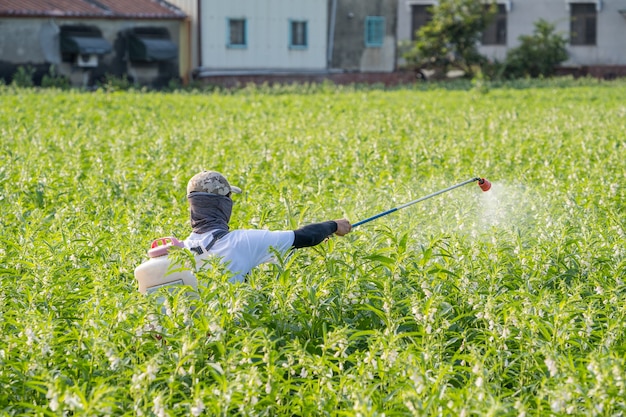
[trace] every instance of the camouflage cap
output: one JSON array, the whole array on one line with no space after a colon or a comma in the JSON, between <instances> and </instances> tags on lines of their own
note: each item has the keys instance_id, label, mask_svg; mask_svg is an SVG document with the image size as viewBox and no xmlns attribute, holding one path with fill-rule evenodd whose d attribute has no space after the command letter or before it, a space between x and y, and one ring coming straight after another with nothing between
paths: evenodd
<instances>
[{"instance_id":1,"label":"camouflage cap","mask_svg":"<svg viewBox=\"0 0 626 417\"><path fill-rule=\"evenodd\" d=\"M228 195L230 192L235 193L241 193L241 189L239 187L231 186L225 177L221 173L214 171L203 171L193 176L189 181L187 187L187 194L194 192L203 192L220 195Z\"/></svg>"}]
</instances>

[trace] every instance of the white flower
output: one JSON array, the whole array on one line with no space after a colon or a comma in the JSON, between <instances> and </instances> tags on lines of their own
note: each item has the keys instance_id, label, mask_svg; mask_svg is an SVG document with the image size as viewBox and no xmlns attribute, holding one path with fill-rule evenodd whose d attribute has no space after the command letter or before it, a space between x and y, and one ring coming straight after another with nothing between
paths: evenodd
<instances>
[{"instance_id":1,"label":"white flower","mask_svg":"<svg viewBox=\"0 0 626 417\"><path fill-rule=\"evenodd\" d=\"M481 368L480 367L478 363L477 363L473 366L472 371L475 374L479 374Z\"/></svg>"},{"instance_id":2,"label":"white flower","mask_svg":"<svg viewBox=\"0 0 626 417\"><path fill-rule=\"evenodd\" d=\"M559 399L556 399L551 402L551 410L556 413L560 412L563 406L563 401Z\"/></svg>"},{"instance_id":3,"label":"white flower","mask_svg":"<svg viewBox=\"0 0 626 417\"><path fill-rule=\"evenodd\" d=\"M424 390L425 388L424 379L420 374L414 373L410 378L414 384L414 388L417 394L421 394Z\"/></svg>"},{"instance_id":4,"label":"white flower","mask_svg":"<svg viewBox=\"0 0 626 417\"><path fill-rule=\"evenodd\" d=\"M152 363L148 365L145 375L146 375L149 381L153 381L156 377L156 375L158 371L158 366L155 364Z\"/></svg>"},{"instance_id":5,"label":"white flower","mask_svg":"<svg viewBox=\"0 0 626 417\"><path fill-rule=\"evenodd\" d=\"M167 416L163 402L163 401L160 395L155 398L153 402L153 406L152 410L155 415L159 417L163 417Z\"/></svg>"},{"instance_id":6,"label":"white flower","mask_svg":"<svg viewBox=\"0 0 626 417\"><path fill-rule=\"evenodd\" d=\"M197 399L195 403L191 408L191 414L195 417L196 417L202 414L205 408L205 406L201 399Z\"/></svg>"},{"instance_id":7,"label":"white flower","mask_svg":"<svg viewBox=\"0 0 626 417\"><path fill-rule=\"evenodd\" d=\"M556 364L556 363L553 359L549 358L546 358L544 362L548 368L551 377L553 377L557 374L558 370Z\"/></svg>"},{"instance_id":8,"label":"white flower","mask_svg":"<svg viewBox=\"0 0 626 417\"><path fill-rule=\"evenodd\" d=\"M59 407L58 396L57 398L56 396L51 399L50 398L50 403L49 405L51 410L53 411L57 411Z\"/></svg>"},{"instance_id":9,"label":"white flower","mask_svg":"<svg viewBox=\"0 0 626 417\"><path fill-rule=\"evenodd\" d=\"M106 353L107 358L109 361L111 370L115 370L118 368L121 361L120 358L115 355L112 349L108 349Z\"/></svg>"},{"instance_id":10,"label":"white flower","mask_svg":"<svg viewBox=\"0 0 626 417\"><path fill-rule=\"evenodd\" d=\"M41 348L41 352L43 356L47 356L52 354L53 353L52 350L48 344L44 342L40 346Z\"/></svg>"},{"instance_id":11,"label":"white flower","mask_svg":"<svg viewBox=\"0 0 626 417\"><path fill-rule=\"evenodd\" d=\"M52 411L57 411L59 407L58 394L53 388L54 387L49 387L46 397L50 400L50 402L49 406Z\"/></svg>"},{"instance_id":12,"label":"white flower","mask_svg":"<svg viewBox=\"0 0 626 417\"><path fill-rule=\"evenodd\" d=\"M66 393L64 400L64 403L72 410L78 409L82 409L84 407L83 406L78 395L77 395L73 393Z\"/></svg>"},{"instance_id":13,"label":"white flower","mask_svg":"<svg viewBox=\"0 0 626 417\"><path fill-rule=\"evenodd\" d=\"M26 342L27 345L30 346L37 340L35 333L31 328L27 328L20 336L26 336L27 339Z\"/></svg>"},{"instance_id":14,"label":"white flower","mask_svg":"<svg viewBox=\"0 0 626 417\"><path fill-rule=\"evenodd\" d=\"M119 322L121 322L125 321L127 317L126 311L122 309L120 309L117 314L116 318L119 324Z\"/></svg>"}]
</instances>

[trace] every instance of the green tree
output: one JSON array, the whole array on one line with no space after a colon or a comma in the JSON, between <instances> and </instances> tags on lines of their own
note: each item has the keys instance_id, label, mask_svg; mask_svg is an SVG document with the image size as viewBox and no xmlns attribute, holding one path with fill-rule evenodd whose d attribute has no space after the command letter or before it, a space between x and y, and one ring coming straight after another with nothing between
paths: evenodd
<instances>
[{"instance_id":1,"label":"green tree","mask_svg":"<svg viewBox=\"0 0 626 417\"><path fill-rule=\"evenodd\" d=\"M473 77L476 66L480 67L487 59L478 52L478 44L482 33L493 19L497 10L496 2L486 3L474 0L442 0L432 7L432 20L420 28L411 49L403 55L409 64L421 68L435 69L446 72L453 69L462 70L467 77Z\"/></svg>"},{"instance_id":2,"label":"green tree","mask_svg":"<svg viewBox=\"0 0 626 417\"><path fill-rule=\"evenodd\" d=\"M534 24L535 28L532 35L523 35L518 38L520 42L519 46L508 51L505 63L505 75L510 78L530 77L534 78L542 76L547 77L554 75L556 66L568 59L568 55L566 47L567 40L564 36L555 33L555 25L550 23L543 19L541 19Z\"/></svg>"}]
</instances>

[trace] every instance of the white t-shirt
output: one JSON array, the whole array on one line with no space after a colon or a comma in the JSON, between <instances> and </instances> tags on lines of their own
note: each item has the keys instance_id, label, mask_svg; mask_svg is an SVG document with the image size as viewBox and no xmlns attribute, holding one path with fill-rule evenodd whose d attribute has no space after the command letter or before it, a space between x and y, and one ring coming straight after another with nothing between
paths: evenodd
<instances>
[{"instance_id":1,"label":"white t-shirt","mask_svg":"<svg viewBox=\"0 0 626 417\"><path fill-rule=\"evenodd\" d=\"M251 269L261 264L272 261L273 257L272 248L282 254L286 253L292 246L295 238L294 231L244 230L234 230L216 241L209 251L201 254L195 254L197 267L202 267L206 258L212 256L220 257L220 261L234 276L228 281L233 282L242 282ZM185 248L189 249L199 247L205 248L213 239L212 231L203 234L191 233L184 242Z\"/></svg>"}]
</instances>

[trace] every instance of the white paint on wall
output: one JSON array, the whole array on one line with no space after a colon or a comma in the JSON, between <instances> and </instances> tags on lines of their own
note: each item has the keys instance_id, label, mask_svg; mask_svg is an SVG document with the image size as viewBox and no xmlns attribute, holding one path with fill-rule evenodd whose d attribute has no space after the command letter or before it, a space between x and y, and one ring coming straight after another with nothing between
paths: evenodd
<instances>
[{"instance_id":1,"label":"white paint on wall","mask_svg":"<svg viewBox=\"0 0 626 417\"><path fill-rule=\"evenodd\" d=\"M292 70L321 70L326 68L326 57L328 18L328 0L202 0L200 13L202 65L205 70L261 70L265 69ZM247 43L244 48L233 48L228 46L227 33L228 19L246 19ZM308 40L306 49L289 49L289 26L290 20L299 20L307 22L308 31L307 36Z\"/></svg>"},{"instance_id":2,"label":"white paint on wall","mask_svg":"<svg viewBox=\"0 0 626 417\"><path fill-rule=\"evenodd\" d=\"M363 72L389 72L393 71L393 65L395 53L394 48L392 46L395 41L395 37L391 36L385 36L382 47L375 47L365 48L365 49L361 57L360 69L361 68Z\"/></svg>"}]
</instances>

